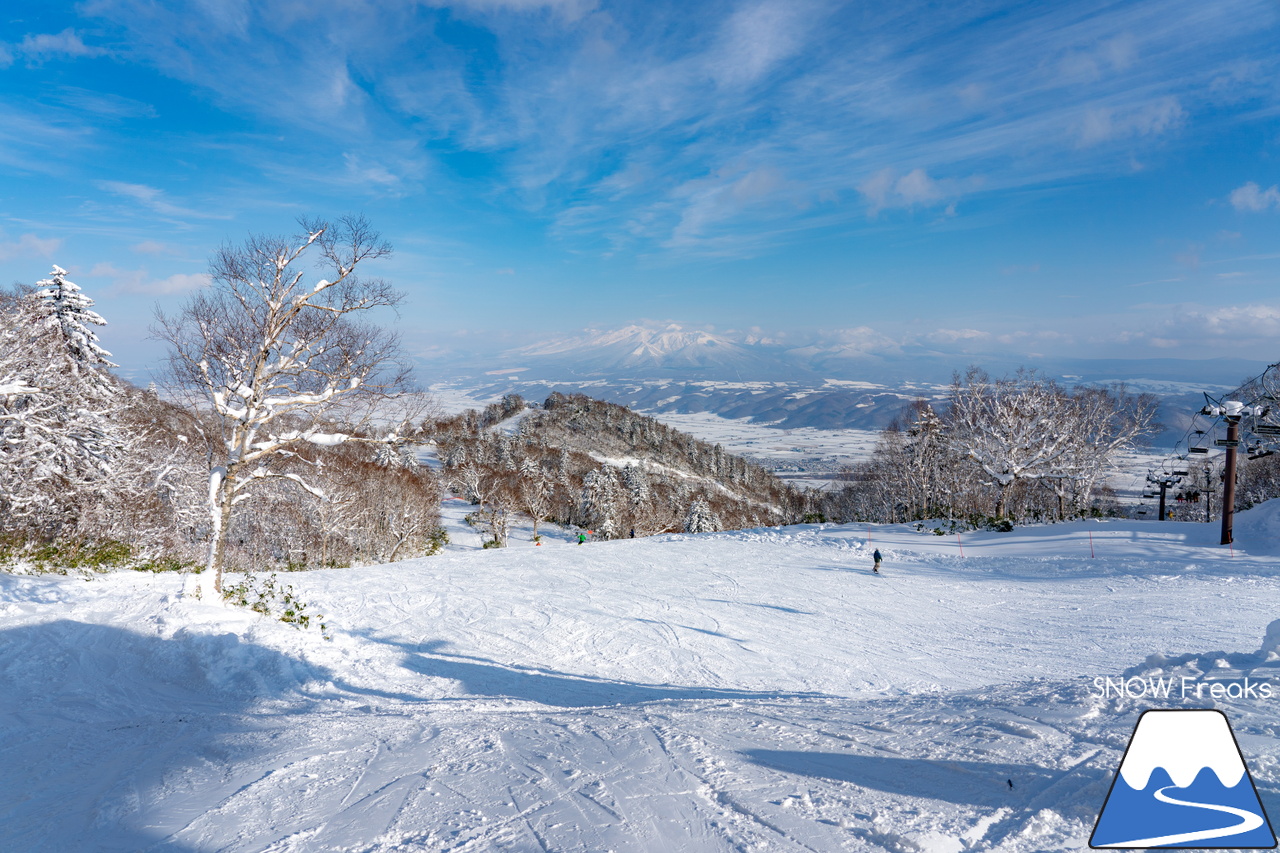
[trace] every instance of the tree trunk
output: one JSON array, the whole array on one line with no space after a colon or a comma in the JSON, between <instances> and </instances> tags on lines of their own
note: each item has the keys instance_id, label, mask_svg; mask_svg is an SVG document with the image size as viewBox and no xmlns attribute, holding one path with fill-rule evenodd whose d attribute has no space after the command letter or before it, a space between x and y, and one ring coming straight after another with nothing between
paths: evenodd
<instances>
[{"instance_id":1,"label":"tree trunk","mask_svg":"<svg viewBox=\"0 0 1280 853\"><path fill-rule=\"evenodd\" d=\"M209 554L205 569L200 574L198 589L201 598L216 601L221 598L222 588L222 573L231 512L231 477L219 469L211 474L210 491L210 509L212 528Z\"/></svg>"}]
</instances>

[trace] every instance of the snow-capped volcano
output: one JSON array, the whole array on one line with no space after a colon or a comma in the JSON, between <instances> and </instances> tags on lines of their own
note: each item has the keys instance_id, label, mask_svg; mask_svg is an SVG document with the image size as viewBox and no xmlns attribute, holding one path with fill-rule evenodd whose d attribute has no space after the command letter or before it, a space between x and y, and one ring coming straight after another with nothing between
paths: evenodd
<instances>
[{"instance_id":1,"label":"snow-capped volcano","mask_svg":"<svg viewBox=\"0 0 1280 853\"><path fill-rule=\"evenodd\" d=\"M508 358L573 368L576 373L612 373L620 371L698 371L701 376L743 375L777 377L781 374L791 374L796 371L759 344L739 343L728 337L704 330L670 324L663 327L631 325L615 330L589 330L578 336L557 338L517 349L506 354Z\"/></svg>"}]
</instances>

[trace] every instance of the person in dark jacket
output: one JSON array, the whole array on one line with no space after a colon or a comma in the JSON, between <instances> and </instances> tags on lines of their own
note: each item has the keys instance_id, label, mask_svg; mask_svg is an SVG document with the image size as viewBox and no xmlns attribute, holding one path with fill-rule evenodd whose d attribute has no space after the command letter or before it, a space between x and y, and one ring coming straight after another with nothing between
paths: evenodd
<instances>
[{"instance_id":1,"label":"person in dark jacket","mask_svg":"<svg viewBox=\"0 0 1280 853\"><path fill-rule=\"evenodd\" d=\"M874 565L873 566L873 573L879 574L879 570L882 560L882 556L880 551L876 549L873 554Z\"/></svg>"}]
</instances>

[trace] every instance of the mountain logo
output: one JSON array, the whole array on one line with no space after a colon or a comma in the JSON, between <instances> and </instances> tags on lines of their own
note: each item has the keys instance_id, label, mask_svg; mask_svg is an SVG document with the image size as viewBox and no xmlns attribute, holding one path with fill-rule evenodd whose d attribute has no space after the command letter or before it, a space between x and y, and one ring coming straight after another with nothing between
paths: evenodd
<instances>
[{"instance_id":1,"label":"mountain logo","mask_svg":"<svg viewBox=\"0 0 1280 853\"><path fill-rule=\"evenodd\" d=\"M1090 838L1091 849L1177 848L1220 849L1275 849L1277 842L1226 716L1218 710L1148 710L1140 717Z\"/></svg>"}]
</instances>

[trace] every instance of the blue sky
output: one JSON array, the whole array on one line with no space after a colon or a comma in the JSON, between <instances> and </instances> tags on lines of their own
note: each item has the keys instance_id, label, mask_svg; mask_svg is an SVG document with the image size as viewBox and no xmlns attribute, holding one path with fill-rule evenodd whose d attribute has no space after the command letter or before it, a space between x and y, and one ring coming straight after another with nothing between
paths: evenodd
<instances>
[{"instance_id":1,"label":"blue sky","mask_svg":"<svg viewBox=\"0 0 1280 853\"><path fill-rule=\"evenodd\" d=\"M127 368L147 364L160 350L143 339L155 304L171 309L202 283L211 251L252 231L291 232L296 216L363 212L398 249L378 270L409 295L399 323L416 351L513 344L578 328L672 321L804 341L815 335L858 339L872 349L915 343L970 352L1189 358L1229 355L1280 361L1280 6L1269 0L1145 0L1057 3L945 2L478 0L377 3L360 0L99 0L70 4L8 0L0 14L0 252L7 280L34 282L54 263L69 269L112 324L102 337Z\"/></svg>"}]
</instances>

